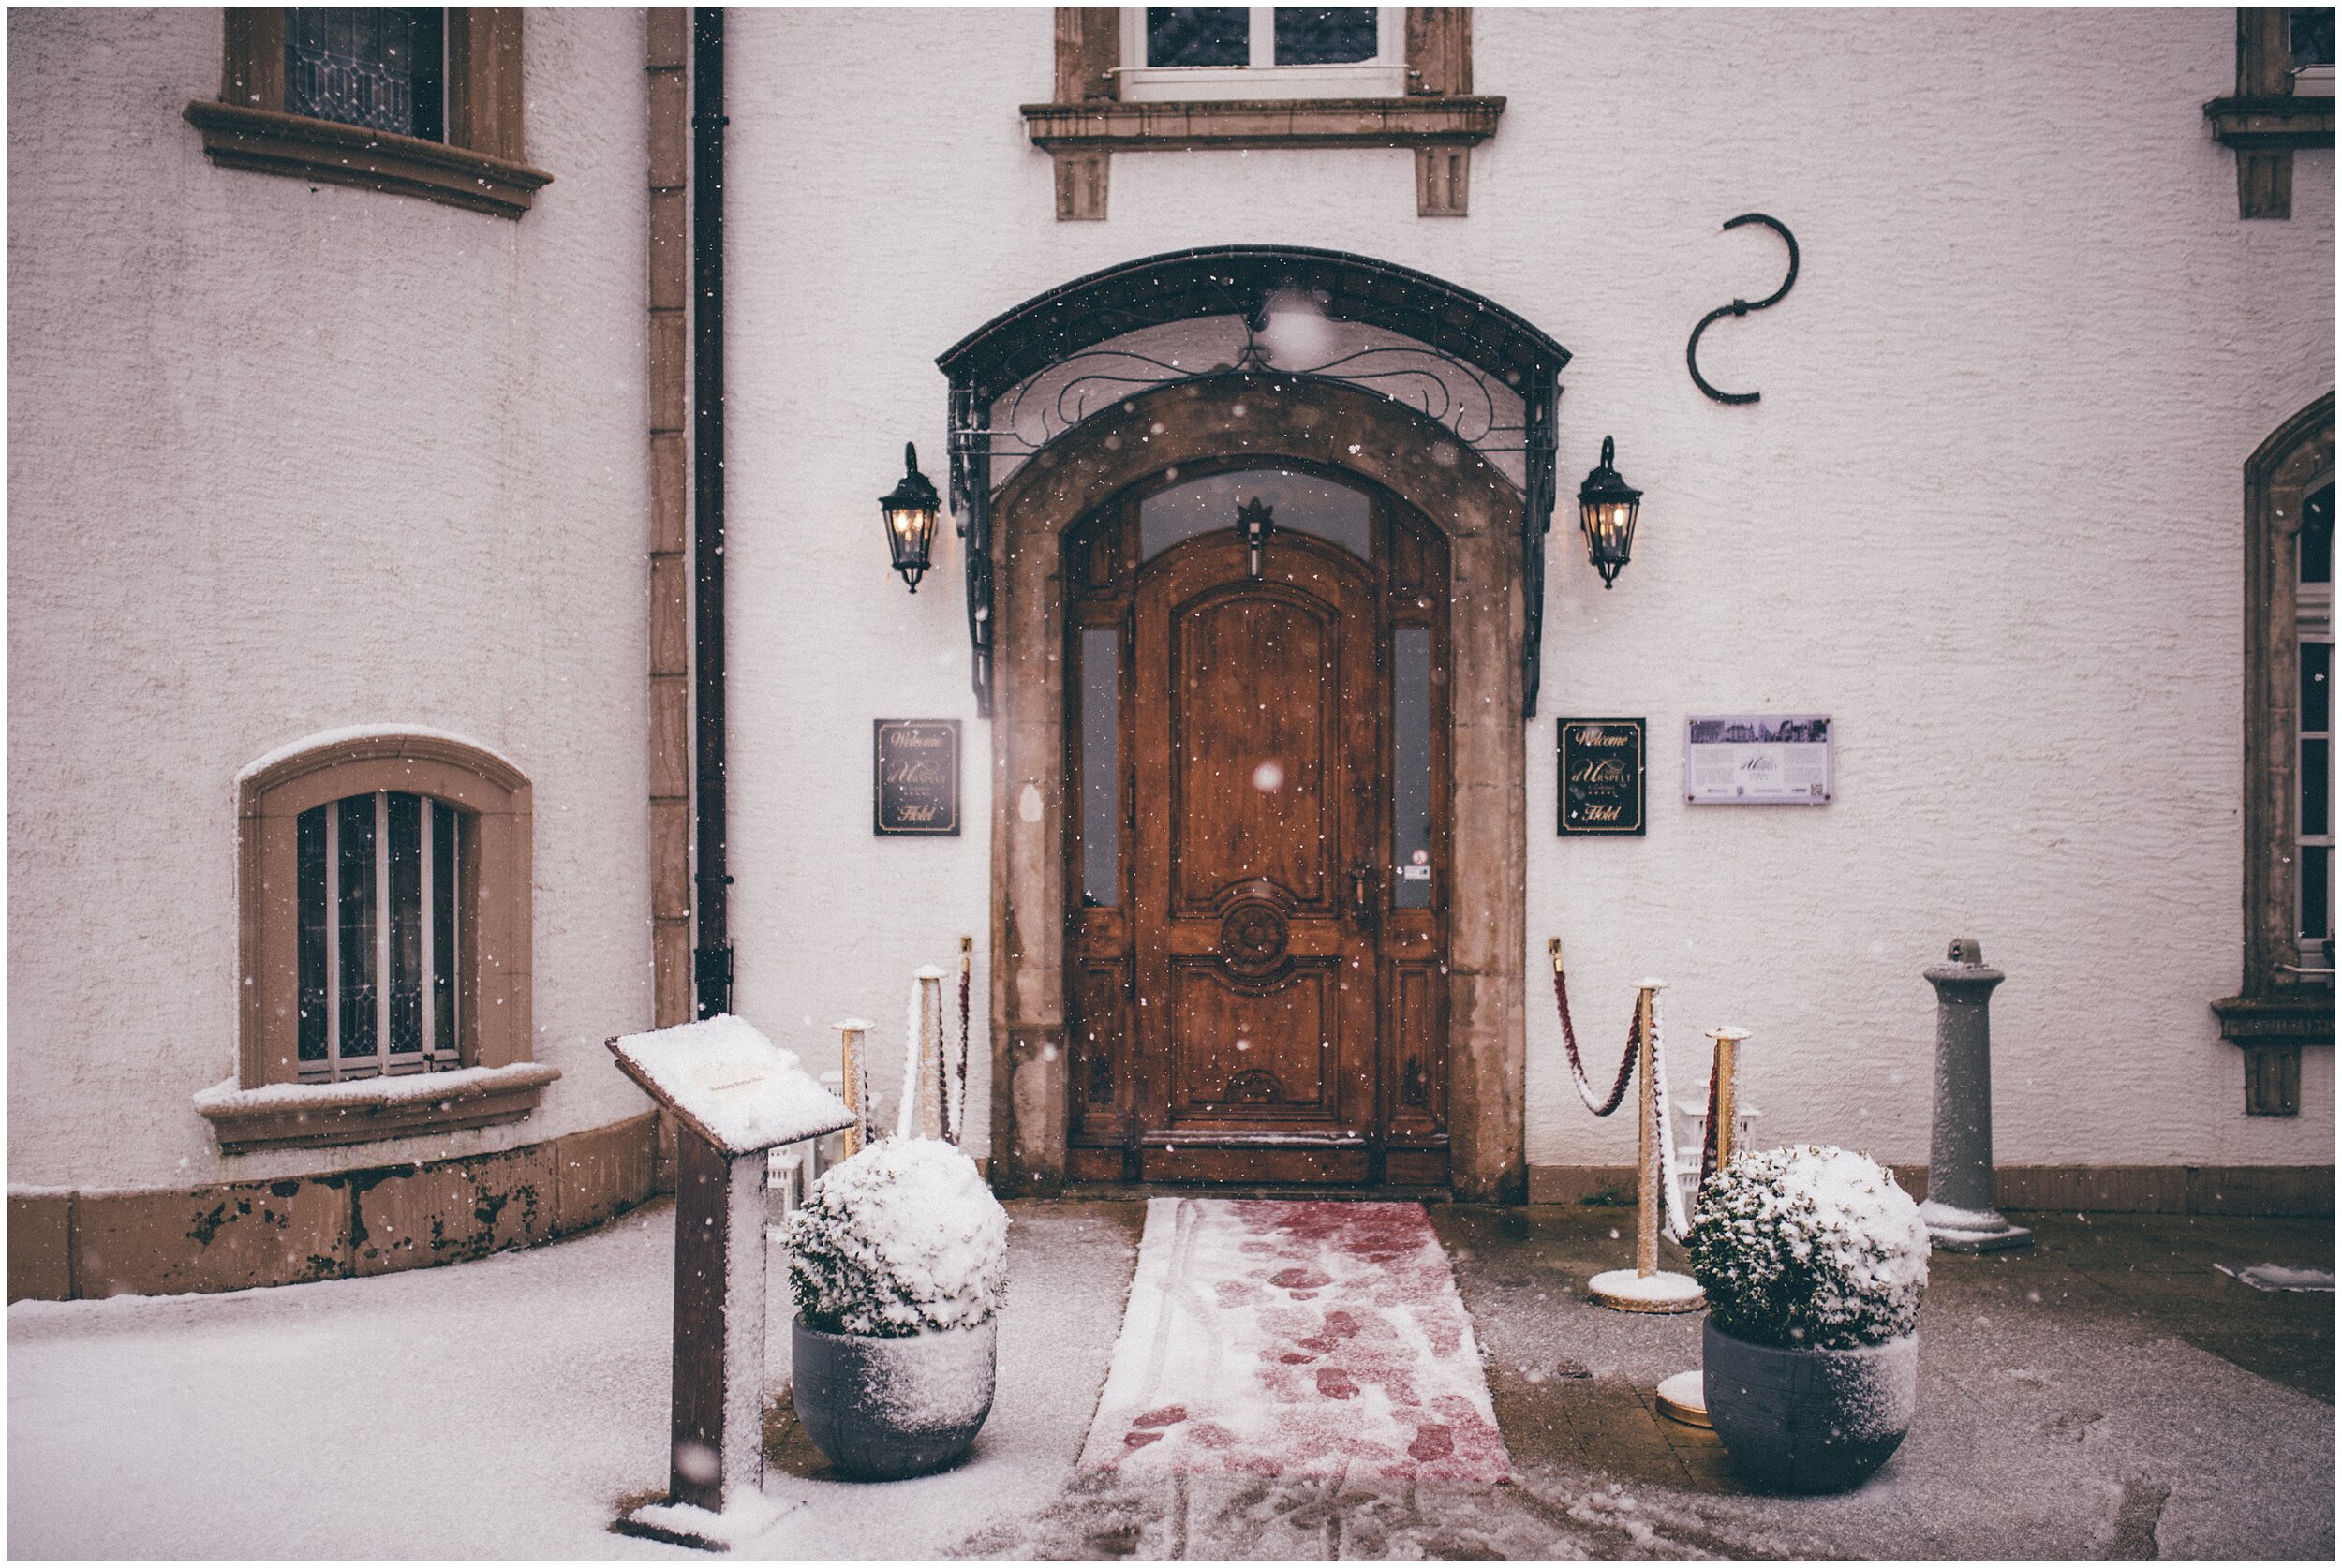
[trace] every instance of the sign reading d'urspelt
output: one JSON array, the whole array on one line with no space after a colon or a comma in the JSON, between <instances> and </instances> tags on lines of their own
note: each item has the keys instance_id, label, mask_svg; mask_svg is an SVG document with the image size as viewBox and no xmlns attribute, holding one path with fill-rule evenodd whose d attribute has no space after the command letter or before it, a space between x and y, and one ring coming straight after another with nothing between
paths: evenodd
<instances>
[{"instance_id":1,"label":"sign reading d'urspelt","mask_svg":"<svg viewBox=\"0 0 2342 1568\"><path fill-rule=\"evenodd\" d=\"M1640 718L1563 718L1558 723L1560 796L1558 832L1564 835L1642 835L1645 830L1645 774L1644 720Z\"/></svg>"},{"instance_id":2,"label":"sign reading d'urspelt","mask_svg":"<svg viewBox=\"0 0 2342 1568\"><path fill-rule=\"evenodd\" d=\"M874 833L879 836L912 835L956 836L959 832L959 720L875 720L874 725Z\"/></svg>"}]
</instances>

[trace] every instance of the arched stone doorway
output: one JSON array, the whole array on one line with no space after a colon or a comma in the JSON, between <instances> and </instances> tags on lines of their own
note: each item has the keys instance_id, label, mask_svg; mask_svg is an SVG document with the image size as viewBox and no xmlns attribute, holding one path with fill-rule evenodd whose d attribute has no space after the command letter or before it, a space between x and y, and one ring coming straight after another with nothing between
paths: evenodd
<instances>
[{"instance_id":1,"label":"arched stone doorway","mask_svg":"<svg viewBox=\"0 0 2342 1568\"><path fill-rule=\"evenodd\" d=\"M1119 396L1054 432L995 490L983 443L1008 384L1112 335L1041 301L1017 308L942 359L955 382L954 493L970 545L970 607L980 688L993 717L992 1155L995 1186L1006 1191L1046 1191L1092 1170L1069 1169L1076 1108L1068 1019L1068 738L1067 531L1171 470L1289 464L1393 499L1444 538L1447 561L1443 814L1452 865L1439 1001L1445 1019L1445 1168L1458 1196L1514 1200L1523 1194L1525 712L1533 709L1545 528L1551 505L1551 383L1567 353L1514 318L1437 281L1351 258L1331 259L1346 274L1316 273L1327 315L1431 339L1519 389L1521 444L1482 438L1478 447L1528 453L1521 483L1431 411L1332 376L1283 371L1254 358ZM1051 345L972 374L971 346L1037 314ZM1149 296L1155 323L1226 310L1230 268L1184 307ZM1250 274L1248 310L1284 277L1273 257ZM1499 317L1496 348L1471 336ZM1149 326L1124 307L1104 313L1122 325ZM1342 275L1363 279L1359 296L1344 297ZM1242 1180L1238 1168L1223 1164L1209 1174Z\"/></svg>"}]
</instances>

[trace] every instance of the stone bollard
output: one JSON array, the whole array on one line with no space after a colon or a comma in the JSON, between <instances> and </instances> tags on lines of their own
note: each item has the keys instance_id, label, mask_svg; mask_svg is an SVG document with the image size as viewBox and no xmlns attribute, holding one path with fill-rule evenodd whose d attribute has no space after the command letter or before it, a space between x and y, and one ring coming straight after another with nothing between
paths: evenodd
<instances>
[{"instance_id":1,"label":"stone bollard","mask_svg":"<svg viewBox=\"0 0 2342 1568\"><path fill-rule=\"evenodd\" d=\"M1992 1251L2030 1245L2031 1232L2008 1222L1994 1208L1989 1016L1991 992L2006 976L1982 963L1979 943L1969 938L1952 940L1945 961L1922 971L1938 994L1938 1017L1933 1132L1927 1201L1919 1208L1934 1250L1964 1252Z\"/></svg>"}]
</instances>

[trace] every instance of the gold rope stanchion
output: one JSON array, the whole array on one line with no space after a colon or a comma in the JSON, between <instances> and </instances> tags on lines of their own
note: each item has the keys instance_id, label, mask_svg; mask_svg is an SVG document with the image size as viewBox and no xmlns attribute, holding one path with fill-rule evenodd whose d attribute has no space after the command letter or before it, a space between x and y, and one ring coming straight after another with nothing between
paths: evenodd
<instances>
[{"instance_id":1,"label":"gold rope stanchion","mask_svg":"<svg viewBox=\"0 0 2342 1568\"><path fill-rule=\"evenodd\" d=\"M941 984L944 977L942 969L929 965L919 969L919 1033L918 1087L919 1108L916 1125L918 1135L930 1139L941 1138L944 1121L943 1097L945 1081L941 1047L942 1039Z\"/></svg>"},{"instance_id":2,"label":"gold rope stanchion","mask_svg":"<svg viewBox=\"0 0 2342 1568\"><path fill-rule=\"evenodd\" d=\"M1702 1177L1723 1168L1731 1160L1737 1146L1737 1046L1749 1037L1748 1031L1727 1025L1707 1032L1714 1043ZM1675 1374L1660 1382L1654 1394L1660 1413L1689 1426L1711 1427L1704 1394L1704 1369L1695 1368Z\"/></svg>"},{"instance_id":3,"label":"gold rope stanchion","mask_svg":"<svg viewBox=\"0 0 2342 1568\"><path fill-rule=\"evenodd\" d=\"M1667 1200L1667 1156L1662 1145L1664 1119L1660 1080L1656 995L1665 983L1653 977L1639 982L1637 1008L1637 1069L1640 1077L1638 1146L1638 1214L1635 1269L1606 1271L1588 1282L1594 1302L1621 1310L1657 1313L1679 1313L1697 1309L1705 1300L1697 1281L1687 1276L1660 1270L1658 1247Z\"/></svg>"},{"instance_id":4,"label":"gold rope stanchion","mask_svg":"<svg viewBox=\"0 0 2342 1568\"><path fill-rule=\"evenodd\" d=\"M869 1143L870 1118L867 1035L873 1026L867 1020L852 1017L831 1026L840 1033L840 1059L843 1097L856 1120L843 1133L845 1158L851 1158Z\"/></svg>"}]
</instances>

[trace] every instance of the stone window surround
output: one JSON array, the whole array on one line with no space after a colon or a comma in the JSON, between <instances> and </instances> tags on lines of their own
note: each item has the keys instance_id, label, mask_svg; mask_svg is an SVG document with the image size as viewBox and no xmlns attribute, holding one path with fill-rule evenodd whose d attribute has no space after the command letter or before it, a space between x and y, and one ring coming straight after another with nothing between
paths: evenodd
<instances>
[{"instance_id":1,"label":"stone window surround","mask_svg":"<svg viewBox=\"0 0 2342 1568\"><path fill-rule=\"evenodd\" d=\"M1260 463L1289 456L1350 475L1404 498L1449 536L1452 592L1462 606L1452 624L1453 690L1489 695L1489 703L1456 702L1450 722L1457 880L1505 891L1487 899L1456 901L1450 940L1450 1182L1458 1197L1517 1202L1524 1195L1526 737L1519 717L1523 626L1519 488L1428 416L1374 393L1333 381L1236 376L1174 384L1129 398L1026 461L997 492L993 544L1000 647L993 740L992 906L993 1185L1005 1192L1050 1192L1063 1183L1071 1123L1064 993L1064 613L1059 543L1062 531L1123 490L1167 466L1231 454Z\"/></svg>"},{"instance_id":2,"label":"stone window surround","mask_svg":"<svg viewBox=\"0 0 2342 1568\"><path fill-rule=\"evenodd\" d=\"M283 7L226 7L220 98L188 103L183 116L200 130L205 154L217 165L314 181L383 190L515 219L530 209L534 195L553 175L523 161L523 9L516 7L448 7L445 141L431 141L285 112Z\"/></svg>"},{"instance_id":3,"label":"stone window surround","mask_svg":"<svg viewBox=\"0 0 2342 1568\"><path fill-rule=\"evenodd\" d=\"M2206 101L2202 109L2216 141L2235 150L2240 219L2290 219L2293 155L2298 148L2332 148L2335 144L2335 98L2297 94L2290 55L2290 7L2238 7L2236 11L2236 68L2234 96Z\"/></svg>"},{"instance_id":4,"label":"stone window surround","mask_svg":"<svg viewBox=\"0 0 2342 1568\"><path fill-rule=\"evenodd\" d=\"M213 1125L224 1150L337 1145L513 1121L530 1115L557 1070L531 1065L531 788L511 763L454 735L416 730L347 732L323 737L247 771L239 780L239 1049L236 1079L197 1096L196 1107ZM462 849L458 1026L463 1072L421 1076L448 1079L445 1094L419 1095L414 1077L297 1085L296 823L301 812L345 796L384 790L412 791L443 801L458 808Z\"/></svg>"},{"instance_id":5,"label":"stone window surround","mask_svg":"<svg viewBox=\"0 0 2342 1568\"><path fill-rule=\"evenodd\" d=\"M1470 148L1494 135L1506 100L1472 94L1471 7L1404 7L1406 96L1399 97L1277 98L1123 103L1119 99L1123 7L1056 7L1055 89L1053 102L1020 106L1030 141L1052 155L1059 221L1105 220L1111 154L1208 148L1408 147L1416 150L1417 213L1423 217L1462 217L1468 210Z\"/></svg>"},{"instance_id":6,"label":"stone window surround","mask_svg":"<svg viewBox=\"0 0 2342 1568\"><path fill-rule=\"evenodd\" d=\"M2296 629L2297 541L2304 498L2335 472L2335 397L2330 391L2282 424L2245 465L2244 570L2244 981L2237 995L2212 1002L2224 1037L2244 1051L2247 1115L2293 1116L2299 1109L2299 1054L2303 1045L2333 1045L2335 992L2333 978L2298 975L2282 967L2301 964L2294 935L2296 856L2292 853L2298 684Z\"/></svg>"}]
</instances>

